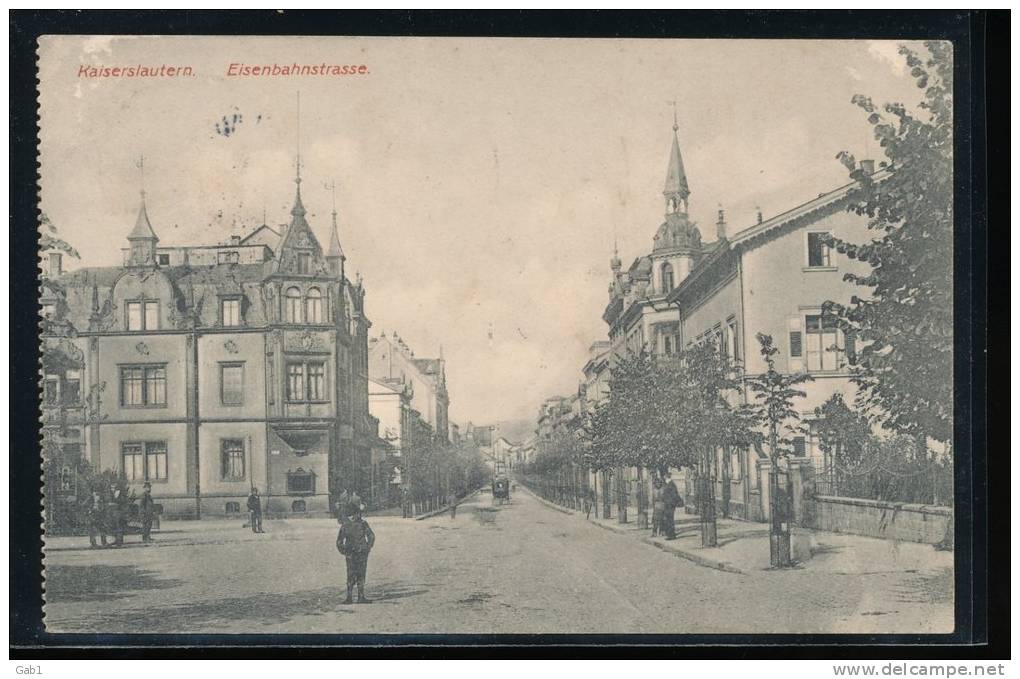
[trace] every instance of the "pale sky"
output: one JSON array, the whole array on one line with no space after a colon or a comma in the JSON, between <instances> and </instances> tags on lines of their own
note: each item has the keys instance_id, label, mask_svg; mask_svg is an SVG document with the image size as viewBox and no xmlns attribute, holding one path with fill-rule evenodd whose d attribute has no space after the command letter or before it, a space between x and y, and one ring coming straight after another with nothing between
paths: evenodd
<instances>
[{"instance_id":1,"label":"pale sky","mask_svg":"<svg viewBox=\"0 0 1020 679\"><path fill-rule=\"evenodd\" d=\"M722 203L732 230L751 225L758 204L767 218L847 182L836 155L841 149L882 160L864 116L849 100L856 92L913 106L920 98L892 42L808 41L161 37L93 38L44 37L40 51L42 209L83 256L74 266L116 265L138 210L140 179L135 160L144 153L148 214L163 246L218 242L249 231L266 216L271 225L287 222L292 204L297 131L296 92L301 91L302 192L310 224L326 246L332 204L327 184L335 179L342 241L350 274L363 273L373 333L397 331L420 357L436 355L444 346L453 421L478 423L534 417L544 397L575 392L590 343L608 336L601 315L608 298L609 264L615 236L625 265L649 250L664 211L662 192L672 131L671 99L678 101L680 143L691 189L691 211L706 241L713 240L716 211ZM367 76L227 78L231 62L254 64L367 64ZM189 78L78 78L79 66L191 65L197 75ZM216 134L215 123L236 113L243 117L232 136Z\"/></svg>"}]
</instances>

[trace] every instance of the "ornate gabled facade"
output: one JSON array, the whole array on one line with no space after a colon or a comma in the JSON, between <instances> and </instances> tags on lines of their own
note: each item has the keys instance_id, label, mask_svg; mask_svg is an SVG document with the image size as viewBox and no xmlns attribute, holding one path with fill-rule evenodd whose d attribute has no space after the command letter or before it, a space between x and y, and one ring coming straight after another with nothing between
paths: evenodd
<instances>
[{"instance_id":1,"label":"ornate gabled facade","mask_svg":"<svg viewBox=\"0 0 1020 679\"><path fill-rule=\"evenodd\" d=\"M677 309L666 300L669 293L684 280L700 259L717 246L719 241L703 245L700 231L688 214L690 190L682 159L678 137L678 125L674 121L673 134L663 193L666 209L664 220L656 231L651 252L636 258L626 272L622 268L622 262L615 251L611 263L612 279L609 288L610 299L603 314L603 319L609 327L611 364L627 355L646 351L658 354L672 354L679 348L679 317Z\"/></svg>"},{"instance_id":2,"label":"ornate gabled facade","mask_svg":"<svg viewBox=\"0 0 1020 679\"><path fill-rule=\"evenodd\" d=\"M95 468L121 470L138 493L146 480L165 514L183 516L221 515L241 511L251 487L258 487L271 514L328 512L341 487L361 488L370 481L371 452L377 422L368 412L368 330L363 283L346 278L334 211L330 250L324 251L306 219L299 174L291 218L281 236L264 224L246 238L233 237L226 244L161 247L143 200L120 267L86 268L60 275L41 303L53 314L44 331L46 346L70 342L81 354L78 393L95 395L96 418L82 425L83 456Z\"/></svg>"}]
</instances>

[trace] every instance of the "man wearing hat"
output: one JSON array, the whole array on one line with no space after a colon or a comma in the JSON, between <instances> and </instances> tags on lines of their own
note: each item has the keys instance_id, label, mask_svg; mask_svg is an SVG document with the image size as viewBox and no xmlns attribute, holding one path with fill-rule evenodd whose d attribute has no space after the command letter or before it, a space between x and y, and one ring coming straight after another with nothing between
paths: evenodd
<instances>
[{"instance_id":1,"label":"man wearing hat","mask_svg":"<svg viewBox=\"0 0 1020 679\"><path fill-rule=\"evenodd\" d=\"M150 534L153 522L155 507L153 499L151 495L151 482L145 482L143 486L143 493L140 500L140 512L142 527L142 542L147 543L152 541Z\"/></svg>"},{"instance_id":2,"label":"man wearing hat","mask_svg":"<svg viewBox=\"0 0 1020 679\"><path fill-rule=\"evenodd\" d=\"M374 545L375 537L373 532L362 516L362 511L359 506L354 511L350 519L342 524L337 537L336 545L339 552L345 556L346 560L347 580L346 579L347 594L344 604L352 603L353 586L357 585L358 597L358 603L370 603L364 592L368 555Z\"/></svg>"}]
</instances>

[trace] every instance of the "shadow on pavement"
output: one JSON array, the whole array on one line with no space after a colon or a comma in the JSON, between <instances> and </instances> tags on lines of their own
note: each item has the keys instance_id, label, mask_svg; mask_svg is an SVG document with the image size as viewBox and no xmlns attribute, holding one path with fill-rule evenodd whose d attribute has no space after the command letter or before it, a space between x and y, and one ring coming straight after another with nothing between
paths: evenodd
<instances>
[{"instance_id":1,"label":"shadow on pavement","mask_svg":"<svg viewBox=\"0 0 1020 679\"><path fill-rule=\"evenodd\" d=\"M87 616L65 621L50 615L46 625L68 632L87 631L106 633L193 633L229 627L234 629L238 624L251 623L252 632L265 631L257 628L279 625L299 616L333 614L353 614L360 606L343 604L346 593L343 584L311 590L281 593L264 593L176 605L114 611L98 610ZM367 594L375 602L386 603L392 600L415 596L425 592L421 586L403 585L399 583L367 588Z\"/></svg>"},{"instance_id":2,"label":"shadow on pavement","mask_svg":"<svg viewBox=\"0 0 1020 679\"><path fill-rule=\"evenodd\" d=\"M72 565L52 565L45 568L46 581L45 586L47 603L54 603L64 601L104 601L124 598L134 591L176 588L182 584L181 580L159 578L151 571L142 570L132 565L123 566L101 565L78 566Z\"/></svg>"}]
</instances>

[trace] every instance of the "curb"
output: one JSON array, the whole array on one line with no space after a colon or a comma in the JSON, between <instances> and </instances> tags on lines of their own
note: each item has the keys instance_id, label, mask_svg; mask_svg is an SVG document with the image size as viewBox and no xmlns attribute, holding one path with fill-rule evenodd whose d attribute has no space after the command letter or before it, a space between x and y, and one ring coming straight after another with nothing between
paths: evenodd
<instances>
[{"instance_id":1,"label":"curb","mask_svg":"<svg viewBox=\"0 0 1020 679\"><path fill-rule=\"evenodd\" d=\"M414 517L414 520L418 521L433 517L446 512L450 509L451 505L447 505L439 509L430 511L430 512ZM454 507L458 506L479 493L482 489L479 488L466 495L453 505Z\"/></svg>"},{"instance_id":2,"label":"curb","mask_svg":"<svg viewBox=\"0 0 1020 679\"><path fill-rule=\"evenodd\" d=\"M639 541L653 546L678 558L685 559L700 566L734 574L747 575L746 571L737 568L728 563L701 556L688 551L675 548L661 542L656 541L649 537L638 537ZM539 496L525 486L525 488L531 496L549 508L565 514L580 516L580 512L560 507ZM621 535L629 535L632 531L594 521L586 520L586 522L608 531Z\"/></svg>"}]
</instances>

